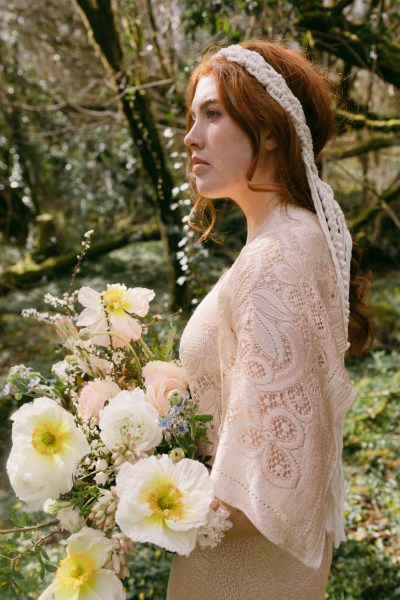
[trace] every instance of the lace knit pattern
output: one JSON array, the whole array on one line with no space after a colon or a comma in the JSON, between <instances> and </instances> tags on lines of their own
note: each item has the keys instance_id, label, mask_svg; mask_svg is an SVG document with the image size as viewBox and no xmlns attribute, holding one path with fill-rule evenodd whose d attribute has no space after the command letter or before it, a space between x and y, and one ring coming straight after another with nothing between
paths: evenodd
<instances>
[{"instance_id":1,"label":"lace knit pattern","mask_svg":"<svg viewBox=\"0 0 400 600\"><path fill-rule=\"evenodd\" d=\"M262 555L265 574L254 567L253 575L260 580L260 594L250 596L255 600L301 598L296 594L303 581L311 581L313 572L321 591L303 597L309 600L322 599L321 580L326 581L329 571L327 531L338 541L343 538L343 481L341 467L342 416L354 398L351 382L344 368L343 355L346 347L336 275L328 247L316 216L303 209L290 206L286 209L275 208L263 229L249 245L245 246L233 265L198 307L189 322L182 337L180 353L182 362L188 374L192 395L199 403L201 411L213 413L214 420L210 430L213 478L216 496L229 505L235 507L254 529L253 538L245 544L257 546ZM229 540L217 551L199 550L187 558L176 557L172 571L168 599L180 600L186 596L177 592L181 580L186 581L190 570L213 569L229 569L229 555L235 556L235 545L242 540ZM274 565L279 564L274 576L287 584L288 567L298 573L292 581L293 595L270 595L263 582L267 585L272 573L268 570L272 560ZM205 582L186 599L197 600L208 598L249 598L244 588L235 596L224 595L223 589L211 596L201 592L208 587ZM230 574L235 582L238 576L233 570ZM251 574L253 561L246 561ZM219 568L217 556L222 557Z\"/></svg>"}]
</instances>

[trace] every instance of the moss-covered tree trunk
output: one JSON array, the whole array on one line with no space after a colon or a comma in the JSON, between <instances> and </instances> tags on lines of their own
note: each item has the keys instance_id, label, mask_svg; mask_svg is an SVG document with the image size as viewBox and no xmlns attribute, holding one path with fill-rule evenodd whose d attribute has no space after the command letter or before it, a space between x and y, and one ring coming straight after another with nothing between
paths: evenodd
<instances>
[{"instance_id":1,"label":"moss-covered tree trunk","mask_svg":"<svg viewBox=\"0 0 400 600\"><path fill-rule=\"evenodd\" d=\"M4 295L16 288L22 288L25 286L41 280L45 277L51 279L69 272L77 262L77 250L63 255L50 257L37 263L30 255L26 255L19 263L7 268L0 272L0 296ZM105 239L92 243L85 255L89 258L94 258L110 252L133 242L160 239L158 226L151 224L137 226L126 232L115 235L110 235Z\"/></svg>"},{"instance_id":2,"label":"moss-covered tree trunk","mask_svg":"<svg viewBox=\"0 0 400 600\"><path fill-rule=\"evenodd\" d=\"M132 137L140 154L142 162L154 189L155 203L160 225L161 236L165 243L169 260L172 297L172 308L187 308L190 301L190 290L180 264L177 258L178 244L182 236L182 223L179 211L170 209L173 199L172 191L174 187L173 178L167 164L163 147L157 131L149 97L145 90L141 89L135 93L123 94L127 89L144 83L143 69L142 64L136 71L133 78L125 68L124 52L117 27L117 20L111 0L74 0L85 23L90 37L98 51L107 70L114 82L121 99L121 107L126 117ZM185 282L181 285L176 282L180 279Z\"/></svg>"}]
</instances>

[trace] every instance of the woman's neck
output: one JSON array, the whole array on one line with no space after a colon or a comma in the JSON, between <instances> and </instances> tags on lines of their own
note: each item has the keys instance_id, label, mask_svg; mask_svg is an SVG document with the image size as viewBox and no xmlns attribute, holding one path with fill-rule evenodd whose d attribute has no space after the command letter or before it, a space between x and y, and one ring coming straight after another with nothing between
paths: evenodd
<instances>
[{"instance_id":1,"label":"woman's neck","mask_svg":"<svg viewBox=\"0 0 400 600\"><path fill-rule=\"evenodd\" d=\"M282 203L278 192L253 192L250 197L242 198L239 200L235 200L242 210L246 218L247 224L247 234L246 245L252 242L268 221L273 210L277 206Z\"/></svg>"}]
</instances>

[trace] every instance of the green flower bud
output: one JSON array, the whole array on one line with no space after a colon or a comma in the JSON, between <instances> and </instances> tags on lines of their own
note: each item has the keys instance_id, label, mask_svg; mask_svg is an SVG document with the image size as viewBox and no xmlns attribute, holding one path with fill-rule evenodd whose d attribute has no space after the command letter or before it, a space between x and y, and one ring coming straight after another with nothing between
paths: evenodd
<instances>
[{"instance_id":1,"label":"green flower bud","mask_svg":"<svg viewBox=\"0 0 400 600\"><path fill-rule=\"evenodd\" d=\"M173 406L179 404L183 401L183 396L181 391L177 389L176 389L172 391L171 391L168 396L168 400L171 406Z\"/></svg>"},{"instance_id":2,"label":"green flower bud","mask_svg":"<svg viewBox=\"0 0 400 600\"><path fill-rule=\"evenodd\" d=\"M179 448L174 448L174 449L170 451L169 456L173 463L176 463L180 461L184 458L185 458L185 454L183 450L182 449L178 447Z\"/></svg>"}]
</instances>

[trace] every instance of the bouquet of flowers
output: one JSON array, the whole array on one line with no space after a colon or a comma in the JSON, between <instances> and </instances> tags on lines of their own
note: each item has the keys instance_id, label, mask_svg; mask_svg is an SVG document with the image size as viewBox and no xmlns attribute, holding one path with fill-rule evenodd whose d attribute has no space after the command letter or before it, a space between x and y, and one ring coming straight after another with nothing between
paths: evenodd
<instances>
[{"instance_id":1,"label":"bouquet of flowers","mask_svg":"<svg viewBox=\"0 0 400 600\"><path fill-rule=\"evenodd\" d=\"M211 415L199 414L197 405L190 396L185 371L173 357L175 330L171 327L164 341L160 341L159 329L161 317L149 315L149 304L156 294L150 289L113 284L100 292L85 286L60 298L47 294L44 300L56 309L51 315L30 309L24 314L53 323L65 355L64 359L53 365L51 380L23 365L11 368L5 391L19 399L28 395L34 400L24 404L13 414L12 447L7 466L10 482L18 497L34 509L41 509L55 516L58 530L66 530L72 534L67 541L67 553L56 569L54 581L41 595L39 600L55 598L122 600L125 594L121 580L128 576L126 554L134 551L134 543L152 543L168 551L187 555L197 546L216 546L230 526L228 510L216 502L207 464L211 457L201 454L199 447L207 444L207 423L212 419ZM78 265L82 260L90 241L87 233ZM77 312L77 301L85 308Z\"/></svg>"}]
</instances>

